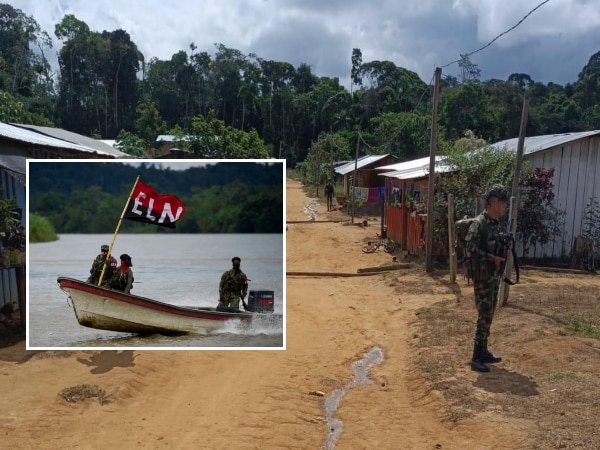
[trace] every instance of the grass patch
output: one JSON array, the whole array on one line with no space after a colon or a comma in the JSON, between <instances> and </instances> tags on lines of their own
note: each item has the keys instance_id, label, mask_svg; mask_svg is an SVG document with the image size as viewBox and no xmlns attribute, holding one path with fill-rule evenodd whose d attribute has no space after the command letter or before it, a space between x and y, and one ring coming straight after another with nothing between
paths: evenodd
<instances>
[{"instance_id":1,"label":"grass patch","mask_svg":"<svg viewBox=\"0 0 600 450\"><path fill-rule=\"evenodd\" d=\"M580 336L588 338L600 339L600 325L594 324L588 320L582 317L574 317L571 321L566 324L565 328L570 331Z\"/></svg>"},{"instance_id":2,"label":"grass patch","mask_svg":"<svg viewBox=\"0 0 600 450\"><path fill-rule=\"evenodd\" d=\"M66 388L62 390L60 394L63 399L71 403L75 403L96 397L101 405L109 403L109 395L103 390L96 385L85 384L75 386Z\"/></svg>"},{"instance_id":3,"label":"grass patch","mask_svg":"<svg viewBox=\"0 0 600 450\"><path fill-rule=\"evenodd\" d=\"M548 377L549 380L573 380L577 378L577 374L576 374L572 372L563 372L560 371L556 372L552 372Z\"/></svg>"},{"instance_id":4,"label":"grass patch","mask_svg":"<svg viewBox=\"0 0 600 450\"><path fill-rule=\"evenodd\" d=\"M525 276L522 283L512 288L508 305L496 312L489 345L504 356L504 362L494 366L490 374L475 374L470 370L469 361L477 314L472 301L471 287L460 283L458 301L441 299L449 293L443 280L437 284L415 274L405 282L399 277L398 292L404 295L434 293L442 301L426 302L426 306L415 311L415 320L411 332L415 354L415 366L427 380L429 388L441 394L447 402L445 413L447 421L455 424L486 412L530 421L538 424L539 433L533 438L533 448L596 448L595 443L600 441L600 430L597 426L600 404L597 397L589 393L600 391L600 380L597 376L599 361L597 353L600 347L593 339L600 339L600 286L582 275L550 276L535 273L532 277Z\"/></svg>"},{"instance_id":5,"label":"grass patch","mask_svg":"<svg viewBox=\"0 0 600 450\"><path fill-rule=\"evenodd\" d=\"M535 337L539 339L542 339L548 336L548 333L545 331L540 329L536 329L533 333L534 333Z\"/></svg>"}]
</instances>

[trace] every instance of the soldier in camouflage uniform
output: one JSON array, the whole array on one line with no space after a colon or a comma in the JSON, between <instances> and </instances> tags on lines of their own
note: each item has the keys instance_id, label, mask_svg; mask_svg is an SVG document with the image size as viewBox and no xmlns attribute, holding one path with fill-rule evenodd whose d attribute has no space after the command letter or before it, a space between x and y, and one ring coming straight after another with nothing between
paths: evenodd
<instances>
[{"instance_id":1,"label":"soldier in camouflage uniform","mask_svg":"<svg viewBox=\"0 0 600 450\"><path fill-rule=\"evenodd\" d=\"M247 277L240 269L241 259L235 256L232 260L233 268L223 273L219 287L219 303L217 309L219 311L240 312L239 307L240 300L243 300L247 294L248 286L248 281Z\"/></svg>"},{"instance_id":2,"label":"soldier in camouflage uniform","mask_svg":"<svg viewBox=\"0 0 600 450\"><path fill-rule=\"evenodd\" d=\"M127 254L122 254L120 257L121 265L115 272L111 280L110 285L111 288L121 291L127 294L130 294L134 280L132 269L132 262L131 257Z\"/></svg>"},{"instance_id":3,"label":"soldier in camouflage uniform","mask_svg":"<svg viewBox=\"0 0 600 450\"><path fill-rule=\"evenodd\" d=\"M466 237L466 252L470 259L473 275L475 302L478 313L478 317L474 342L474 349L470 367L474 370L481 372L489 372L490 370L486 363L493 363L500 362L501 358L493 355L487 348L487 343L494 314L497 305L500 274L499 271L503 261L501 238L498 228L498 219L505 214L509 197L508 193L504 187L499 185L494 185L485 194L486 208L472 223Z\"/></svg>"},{"instance_id":4,"label":"soldier in camouflage uniform","mask_svg":"<svg viewBox=\"0 0 600 450\"><path fill-rule=\"evenodd\" d=\"M101 245L101 253L96 257L90 270L90 276L86 282L97 285L105 262L108 255L109 247L108 245ZM109 262L106 266L105 272L102 281L102 287L108 287L117 269L117 262L115 258L111 256Z\"/></svg>"}]
</instances>

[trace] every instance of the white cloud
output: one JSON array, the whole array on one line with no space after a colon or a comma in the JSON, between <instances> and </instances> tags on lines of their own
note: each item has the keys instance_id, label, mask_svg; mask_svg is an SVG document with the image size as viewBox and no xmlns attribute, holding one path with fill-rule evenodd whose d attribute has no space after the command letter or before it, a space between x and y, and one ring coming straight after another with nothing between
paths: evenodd
<instances>
[{"instance_id":1,"label":"white cloud","mask_svg":"<svg viewBox=\"0 0 600 450\"><path fill-rule=\"evenodd\" d=\"M178 0L22 0L11 0L12 5L30 15L51 35L64 14L72 14L85 22L95 31L122 29L127 31L147 60L153 57L168 59L179 50L189 51L189 44L194 42L199 51L214 53L214 42L265 58L290 62L295 65L304 62L311 66L317 76L337 76L342 80L348 80L352 48L361 48L364 61L388 60L418 73L424 81L429 81L436 65L442 65L458 58L459 54L473 51L514 25L542 0L228 0L223 2ZM513 72L538 73L542 81L573 82L583 66L600 47L596 31L600 25L600 0L552 0L537 10L517 28L498 40L472 60L480 66L484 78L497 78ZM567 58L571 67L555 64L556 58ZM536 52L535 58L529 58L524 54L534 48Z\"/></svg>"}]
</instances>

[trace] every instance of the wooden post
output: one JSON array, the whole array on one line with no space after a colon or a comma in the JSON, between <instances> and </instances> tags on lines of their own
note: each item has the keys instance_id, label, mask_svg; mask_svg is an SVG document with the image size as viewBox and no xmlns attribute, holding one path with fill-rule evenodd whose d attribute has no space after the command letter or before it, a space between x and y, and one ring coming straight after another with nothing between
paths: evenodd
<instances>
[{"instance_id":1,"label":"wooden post","mask_svg":"<svg viewBox=\"0 0 600 450\"><path fill-rule=\"evenodd\" d=\"M511 196L510 200L509 221L510 229L508 230L514 237L516 230L516 226L517 204L516 197ZM510 286L502 280L500 282L498 298L498 304L502 306L506 306ZM502 278L506 277L510 279L510 275L512 271L513 263L512 252L507 252L506 259L505 270L502 276Z\"/></svg>"},{"instance_id":2,"label":"wooden post","mask_svg":"<svg viewBox=\"0 0 600 450\"><path fill-rule=\"evenodd\" d=\"M457 259L455 243L456 238L455 237L454 210L454 198L453 194L448 194L448 227L449 249L450 280L452 284L456 282L457 266Z\"/></svg>"},{"instance_id":3,"label":"wooden post","mask_svg":"<svg viewBox=\"0 0 600 450\"><path fill-rule=\"evenodd\" d=\"M386 200L385 195L386 191L385 189L383 194L382 196L380 192L381 210L381 228L380 233L381 237L387 237L387 228L385 223L386 215ZM384 230L385 228L386 232L385 236L384 235Z\"/></svg>"},{"instance_id":4,"label":"wooden post","mask_svg":"<svg viewBox=\"0 0 600 450\"><path fill-rule=\"evenodd\" d=\"M433 271L433 260L432 256L433 248L433 224L434 216L433 212L434 202L435 170L435 164L437 141L437 120L439 93L442 69L438 67L435 70L434 82L433 105L431 127L430 150L429 178L428 185L427 218L426 243L426 270L428 273Z\"/></svg>"},{"instance_id":5,"label":"wooden post","mask_svg":"<svg viewBox=\"0 0 600 450\"><path fill-rule=\"evenodd\" d=\"M357 134L357 139L355 159L355 165L353 177L353 184L351 192L351 199L350 199L352 207L352 217L351 222L353 225L354 221L356 204L355 197L355 190L357 186L357 162L359 153L360 135L360 131Z\"/></svg>"},{"instance_id":6,"label":"wooden post","mask_svg":"<svg viewBox=\"0 0 600 450\"><path fill-rule=\"evenodd\" d=\"M518 202L519 197L518 192L518 187L524 151L524 143L527 124L528 110L529 103L526 93L523 102L522 112L515 167L515 171L512 184L510 211L509 212L509 220L510 230L507 230L513 235L513 242L516 235L517 222ZM508 303L508 299L510 287L507 283L501 282L498 298L499 304L504 306ZM504 276L510 279L510 275L513 269L514 262L510 251L506 262Z\"/></svg>"},{"instance_id":7,"label":"wooden post","mask_svg":"<svg viewBox=\"0 0 600 450\"><path fill-rule=\"evenodd\" d=\"M20 318L20 325L22 330L25 330L26 325L27 321L26 300L26 265L21 265L16 268L17 289L18 293L18 303Z\"/></svg>"}]
</instances>

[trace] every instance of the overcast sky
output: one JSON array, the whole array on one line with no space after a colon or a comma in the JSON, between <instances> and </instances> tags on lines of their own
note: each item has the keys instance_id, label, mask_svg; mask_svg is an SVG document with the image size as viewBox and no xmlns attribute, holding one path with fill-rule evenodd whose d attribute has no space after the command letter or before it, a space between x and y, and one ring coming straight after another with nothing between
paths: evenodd
<instances>
[{"instance_id":1,"label":"overcast sky","mask_svg":"<svg viewBox=\"0 0 600 450\"><path fill-rule=\"evenodd\" d=\"M455 60L462 54L474 51L517 23L543 0L168 0L3 0L34 18L50 35L54 37L54 26L66 14L73 14L95 31L125 29L148 61L151 57L168 59L179 50L189 51L189 46L193 41L199 50L214 54L215 42L266 59L289 62L296 66L307 62L316 76L336 76L348 88L352 48L361 48L364 62L386 59L415 72L428 84L431 80L436 66L442 66ZM600 50L600 0L551 0L530 16L518 27L484 50L472 56L471 61L480 67L482 80L505 79L512 73L527 73L536 81L564 84L576 81L578 74L592 55ZM443 75L459 75L455 64L442 70Z\"/></svg>"}]
</instances>

